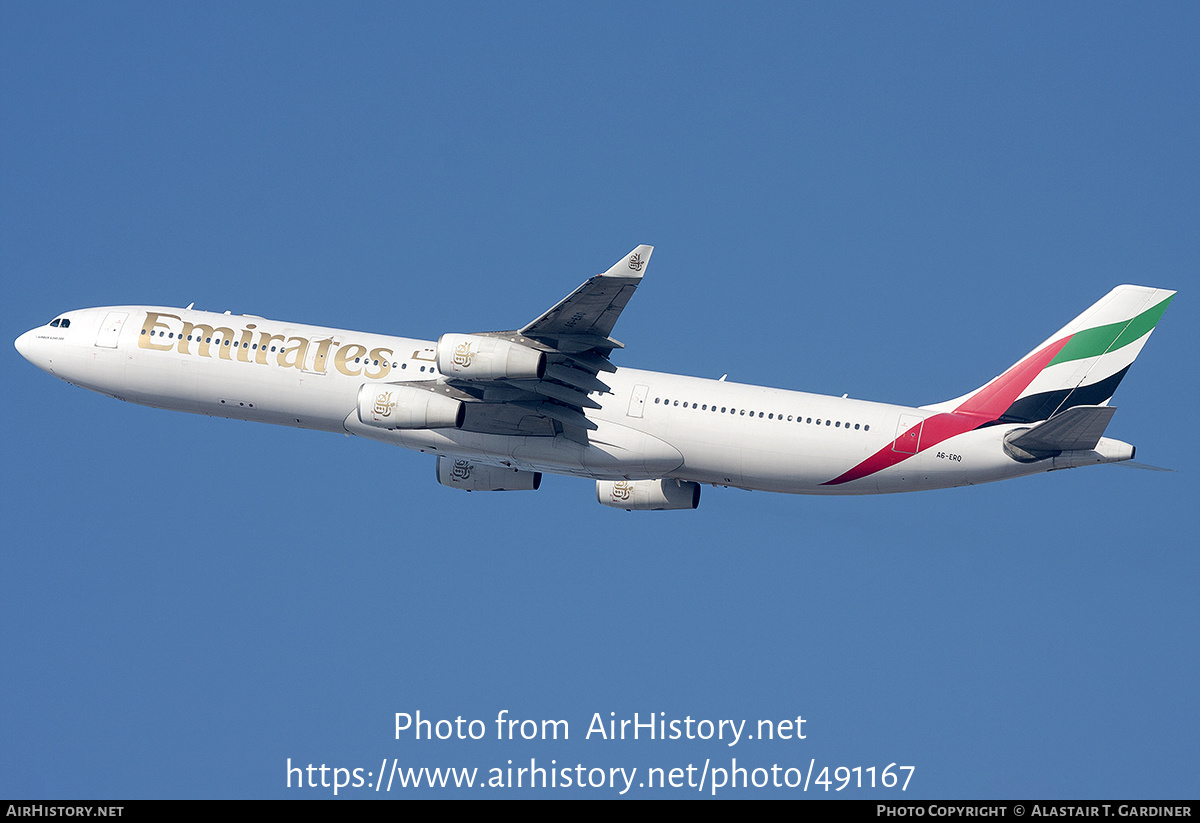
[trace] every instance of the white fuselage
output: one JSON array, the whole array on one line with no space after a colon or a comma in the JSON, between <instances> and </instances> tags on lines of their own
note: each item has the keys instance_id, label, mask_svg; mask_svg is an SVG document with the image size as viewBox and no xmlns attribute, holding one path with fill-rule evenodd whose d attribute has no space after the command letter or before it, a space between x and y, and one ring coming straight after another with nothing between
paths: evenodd
<instances>
[{"instance_id":1,"label":"white fuselage","mask_svg":"<svg viewBox=\"0 0 1200 823\"><path fill-rule=\"evenodd\" d=\"M48 372L80 387L151 407L358 435L429 453L528 470L606 480L668 478L775 492L822 494L870 494L960 486L1109 460L1101 451L1067 453L1031 463L1015 461L1004 452L1003 438L1015 425L993 425L951 436L926 449L896 439L936 411L624 368L603 376L611 391L590 395L601 406L586 413L597 425L586 446L561 436L547 436L553 425L531 414L527 434L496 434L460 429L411 429L394 431L362 425L356 411L362 384L437 380L434 342L274 321L250 315L219 314L175 308L124 306L73 311L61 316L71 322L68 328L39 327L21 336L16 345L24 356ZM902 461L849 481L826 485L883 449L913 449Z\"/></svg>"}]
</instances>

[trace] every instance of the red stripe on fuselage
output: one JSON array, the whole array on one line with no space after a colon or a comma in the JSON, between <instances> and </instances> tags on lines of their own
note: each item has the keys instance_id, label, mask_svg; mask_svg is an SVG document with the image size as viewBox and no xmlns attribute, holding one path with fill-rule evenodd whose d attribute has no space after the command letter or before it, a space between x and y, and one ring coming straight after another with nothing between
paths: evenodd
<instances>
[{"instance_id":1,"label":"red stripe on fuselage","mask_svg":"<svg viewBox=\"0 0 1200 823\"><path fill-rule=\"evenodd\" d=\"M995 421L1003 414L1067 343L1072 338L1068 336L1047 346L1024 359L966 400L952 412L936 414L899 435L896 440L838 477L821 485L839 485L868 476L912 457L913 453L895 450L895 444L912 436L920 429L920 439L918 453L934 446L945 440Z\"/></svg>"}]
</instances>

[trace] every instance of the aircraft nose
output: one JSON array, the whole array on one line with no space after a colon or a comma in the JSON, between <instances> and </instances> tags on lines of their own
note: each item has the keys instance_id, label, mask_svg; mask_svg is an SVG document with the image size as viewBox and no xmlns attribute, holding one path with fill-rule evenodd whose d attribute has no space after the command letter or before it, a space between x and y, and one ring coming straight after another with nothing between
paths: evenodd
<instances>
[{"instance_id":1,"label":"aircraft nose","mask_svg":"<svg viewBox=\"0 0 1200 823\"><path fill-rule=\"evenodd\" d=\"M44 341L38 340L38 333L41 329L33 329L22 334L15 340L14 345L17 350L25 359L39 368L52 372L45 350Z\"/></svg>"},{"instance_id":2,"label":"aircraft nose","mask_svg":"<svg viewBox=\"0 0 1200 823\"><path fill-rule=\"evenodd\" d=\"M19 336L14 343L16 350L26 359L32 361L32 354L34 330L30 330Z\"/></svg>"}]
</instances>

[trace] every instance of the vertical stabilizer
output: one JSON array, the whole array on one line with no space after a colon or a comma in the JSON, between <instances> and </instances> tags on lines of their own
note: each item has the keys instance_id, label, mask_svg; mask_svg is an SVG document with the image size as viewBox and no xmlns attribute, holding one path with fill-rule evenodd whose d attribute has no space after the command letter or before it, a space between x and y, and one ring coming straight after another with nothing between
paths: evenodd
<instances>
[{"instance_id":1,"label":"vertical stabilizer","mask_svg":"<svg viewBox=\"0 0 1200 823\"><path fill-rule=\"evenodd\" d=\"M1072 407L1106 405L1174 296L1174 291L1122 284L1114 289L998 377L968 395L926 408L972 415L992 421L1029 423L1048 419L1057 413Z\"/></svg>"}]
</instances>

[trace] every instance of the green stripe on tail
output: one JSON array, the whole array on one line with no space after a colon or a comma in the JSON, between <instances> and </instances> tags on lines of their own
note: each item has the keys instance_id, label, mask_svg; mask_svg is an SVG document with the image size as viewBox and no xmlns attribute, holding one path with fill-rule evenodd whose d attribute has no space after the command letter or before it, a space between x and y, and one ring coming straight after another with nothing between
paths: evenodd
<instances>
[{"instance_id":1,"label":"green stripe on tail","mask_svg":"<svg viewBox=\"0 0 1200 823\"><path fill-rule=\"evenodd\" d=\"M1132 320L1119 322L1079 331L1073 335L1048 366L1070 361L1094 357L1119 349L1139 339L1154 328L1174 296L1173 294L1158 304L1136 316Z\"/></svg>"}]
</instances>

